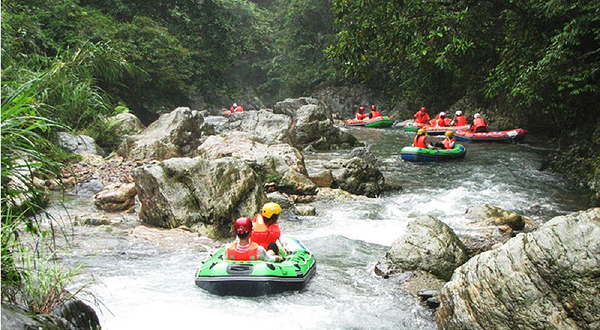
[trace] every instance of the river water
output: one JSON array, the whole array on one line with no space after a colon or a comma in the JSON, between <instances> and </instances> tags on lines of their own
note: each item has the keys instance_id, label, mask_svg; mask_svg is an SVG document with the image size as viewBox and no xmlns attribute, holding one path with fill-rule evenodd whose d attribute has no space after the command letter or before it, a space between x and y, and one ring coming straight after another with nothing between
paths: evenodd
<instances>
[{"instance_id":1,"label":"river water","mask_svg":"<svg viewBox=\"0 0 600 330\"><path fill-rule=\"evenodd\" d=\"M403 235L407 223L419 215L430 214L445 222L458 232L473 230L465 224L464 213L469 206L488 203L531 217L534 221L543 222L554 216L587 208L583 192L572 187L559 176L537 170L549 147L542 141L529 136L524 144L466 144L467 154L464 160L440 163L404 163L399 156L400 147L411 144L413 135L395 127L388 129L351 128L352 133L366 144L381 161L386 179L400 184L404 189L376 198L357 201L316 203L317 217L282 217L280 226L283 232L297 237L317 256L317 272L304 291L255 298L223 297L213 295L195 286L194 271L211 251L201 251L187 246L165 249L152 242L120 240L108 246L100 253L75 252L68 257L68 262L84 262L99 282L90 287L102 304L96 307L104 329L192 329L201 328L232 329L437 329L432 312L418 303L413 297L402 291L397 281L383 279L373 274L373 266L385 253L393 241ZM347 151L305 155L307 164L314 164L318 160L347 156Z\"/></svg>"}]
</instances>

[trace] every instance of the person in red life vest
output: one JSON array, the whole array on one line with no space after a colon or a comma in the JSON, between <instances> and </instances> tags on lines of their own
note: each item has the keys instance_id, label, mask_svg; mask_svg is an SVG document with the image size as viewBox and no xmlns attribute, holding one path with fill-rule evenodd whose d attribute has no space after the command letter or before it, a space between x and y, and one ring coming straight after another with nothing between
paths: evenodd
<instances>
[{"instance_id":1,"label":"person in red life vest","mask_svg":"<svg viewBox=\"0 0 600 330\"><path fill-rule=\"evenodd\" d=\"M230 108L230 112L233 113L239 113L243 112L243 109L241 105L237 105L237 103L233 103L232 107Z\"/></svg>"},{"instance_id":2,"label":"person in red life vest","mask_svg":"<svg viewBox=\"0 0 600 330\"><path fill-rule=\"evenodd\" d=\"M465 116L463 115L462 111L458 110L460 111L456 111L455 115L451 123L451 125L456 126L463 126L467 125L467 121Z\"/></svg>"},{"instance_id":3,"label":"person in red life vest","mask_svg":"<svg viewBox=\"0 0 600 330\"><path fill-rule=\"evenodd\" d=\"M416 147L428 149L433 149L433 146L429 141L425 133L426 133L425 129L422 128L417 131L417 134L414 139L413 146Z\"/></svg>"},{"instance_id":4,"label":"person in red life vest","mask_svg":"<svg viewBox=\"0 0 600 330\"><path fill-rule=\"evenodd\" d=\"M426 124L429 122L430 118L429 114L425 111L427 110L426 107L422 107L413 117L415 118L415 122L418 123L422 124Z\"/></svg>"},{"instance_id":5,"label":"person in red life vest","mask_svg":"<svg viewBox=\"0 0 600 330\"><path fill-rule=\"evenodd\" d=\"M256 243L251 241L252 226L252 222L249 218L243 217L235 220L234 225L234 231L237 237L237 241L231 243L227 246L225 257L227 260L242 261L253 261L262 260L272 262L279 262L284 259L280 256L276 256L267 252L263 247Z\"/></svg>"},{"instance_id":6,"label":"person in red life vest","mask_svg":"<svg viewBox=\"0 0 600 330\"><path fill-rule=\"evenodd\" d=\"M380 112L376 110L376 105L371 105L371 110L368 116L370 118L375 118L380 116Z\"/></svg>"},{"instance_id":7,"label":"person in red life vest","mask_svg":"<svg viewBox=\"0 0 600 330\"><path fill-rule=\"evenodd\" d=\"M362 120L366 119L367 115L364 113L365 109L363 106L360 106L355 118L358 120Z\"/></svg>"},{"instance_id":8,"label":"person in red life vest","mask_svg":"<svg viewBox=\"0 0 600 330\"><path fill-rule=\"evenodd\" d=\"M473 124L471 126L471 130L474 132L487 132L488 130L487 126L480 114L476 113L477 114L474 114Z\"/></svg>"},{"instance_id":9,"label":"person in red life vest","mask_svg":"<svg viewBox=\"0 0 600 330\"><path fill-rule=\"evenodd\" d=\"M456 141L454 137L454 132L452 131L447 131L445 134L446 138L442 142L444 149L453 149L455 145Z\"/></svg>"},{"instance_id":10,"label":"person in red life vest","mask_svg":"<svg viewBox=\"0 0 600 330\"><path fill-rule=\"evenodd\" d=\"M446 113L442 111L443 112L440 112L436 119L433 123L434 126L447 126L446 123Z\"/></svg>"},{"instance_id":11,"label":"person in red life vest","mask_svg":"<svg viewBox=\"0 0 600 330\"><path fill-rule=\"evenodd\" d=\"M254 220L254 228L252 234L252 241L257 243L268 251L272 251L276 254L279 254L279 249L276 243L280 236L281 232L278 223L279 214L282 210L280 206L276 203L270 202L264 205L260 214L256 214Z\"/></svg>"}]
</instances>

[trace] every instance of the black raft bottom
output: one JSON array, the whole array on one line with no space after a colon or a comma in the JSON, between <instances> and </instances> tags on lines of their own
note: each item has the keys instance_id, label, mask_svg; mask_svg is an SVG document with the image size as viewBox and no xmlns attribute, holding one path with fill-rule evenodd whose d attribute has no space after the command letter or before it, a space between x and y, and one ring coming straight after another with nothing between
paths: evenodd
<instances>
[{"instance_id":1,"label":"black raft bottom","mask_svg":"<svg viewBox=\"0 0 600 330\"><path fill-rule=\"evenodd\" d=\"M229 277L223 278L208 277L196 278L195 282L197 286L210 292L217 295L226 296L232 295L237 296L243 296L252 297L278 293L286 291L302 290L306 285L315 272L316 265L309 270L305 277L289 278L250 278L246 277L242 278Z\"/></svg>"}]
</instances>

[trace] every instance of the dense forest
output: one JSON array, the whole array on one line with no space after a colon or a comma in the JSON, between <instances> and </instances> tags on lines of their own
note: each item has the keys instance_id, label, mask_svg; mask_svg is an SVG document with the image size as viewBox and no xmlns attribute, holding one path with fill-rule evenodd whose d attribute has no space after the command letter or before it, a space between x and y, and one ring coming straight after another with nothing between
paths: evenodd
<instances>
[{"instance_id":1,"label":"dense forest","mask_svg":"<svg viewBox=\"0 0 600 330\"><path fill-rule=\"evenodd\" d=\"M462 101L487 111L492 117L543 132L566 148L545 167L575 173L580 183L600 191L600 110L599 71L600 59L600 1L465 0L425 1L333 0L5 0L2 5L2 299L18 299L8 283L19 285L23 278L13 266L12 254L19 224L43 205L43 197L22 172L34 170L49 176L60 172L61 164L72 157L55 146L53 138L57 131L68 130L92 136L103 147L113 151L120 139L105 119L128 110L148 122L177 106L195 104L220 110L233 100L257 96L266 106L288 97L306 96L326 86L363 85L386 98L385 104L407 118L423 104L438 112ZM23 176L23 186L9 186L10 178ZM37 233L36 223L27 222L29 231ZM22 194L34 196L24 203Z\"/></svg>"}]
</instances>

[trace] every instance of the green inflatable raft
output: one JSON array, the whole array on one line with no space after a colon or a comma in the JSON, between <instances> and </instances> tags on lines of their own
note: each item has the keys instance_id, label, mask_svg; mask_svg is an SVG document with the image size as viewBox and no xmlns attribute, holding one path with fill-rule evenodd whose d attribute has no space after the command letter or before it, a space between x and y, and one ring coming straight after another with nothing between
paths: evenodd
<instances>
[{"instance_id":1,"label":"green inflatable raft","mask_svg":"<svg viewBox=\"0 0 600 330\"><path fill-rule=\"evenodd\" d=\"M203 262L196 273L195 282L199 287L217 295L258 296L292 290L302 290L316 271L316 259L308 249L299 241L293 237L281 236L280 251L288 250L288 253L281 253L285 260L281 262L249 261L234 261L224 260L226 247L222 247Z\"/></svg>"},{"instance_id":2,"label":"green inflatable raft","mask_svg":"<svg viewBox=\"0 0 600 330\"><path fill-rule=\"evenodd\" d=\"M462 145L456 143L454 148L449 150L443 149L430 149L422 148L411 146L404 147L401 151L401 158L406 161L417 162L441 161L445 160L460 159L465 157L466 153L466 148Z\"/></svg>"}]
</instances>

